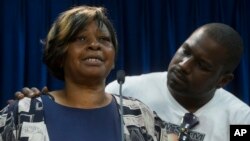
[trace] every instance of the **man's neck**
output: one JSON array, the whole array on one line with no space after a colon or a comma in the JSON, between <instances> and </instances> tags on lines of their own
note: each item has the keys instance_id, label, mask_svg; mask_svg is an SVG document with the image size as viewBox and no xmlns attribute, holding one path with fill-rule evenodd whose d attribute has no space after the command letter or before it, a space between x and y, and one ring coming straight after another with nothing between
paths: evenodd
<instances>
[{"instance_id":1,"label":"man's neck","mask_svg":"<svg viewBox=\"0 0 250 141\"><path fill-rule=\"evenodd\" d=\"M178 103L184 107L184 108L190 112L194 113L195 112L210 101L213 97L215 92L214 92L210 94L209 94L204 97L190 97L176 94L172 94L172 95Z\"/></svg>"}]
</instances>

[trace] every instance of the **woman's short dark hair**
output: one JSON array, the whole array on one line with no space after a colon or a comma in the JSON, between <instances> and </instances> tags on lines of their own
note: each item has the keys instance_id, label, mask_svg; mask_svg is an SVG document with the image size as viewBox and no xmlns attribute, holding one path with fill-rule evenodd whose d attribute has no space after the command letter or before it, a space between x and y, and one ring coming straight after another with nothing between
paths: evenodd
<instances>
[{"instance_id":1,"label":"woman's short dark hair","mask_svg":"<svg viewBox=\"0 0 250 141\"><path fill-rule=\"evenodd\" d=\"M47 36L45 43L45 48L43 52L43 61L47 66L49 70L52 74L53 75L60 80L64 80L64 72L62 66L63 60L68 49L68 45L79 33L86 25L92 21L96 21L100 27L102 25L100 24L105 24L110 32L111 38L112 43L117 53L118 47L118 45L116 33L114 28L112 24L106 15L106 9L102 7L83 6L79 6L77 7L73 7L73 8L62 13L60 15L57 19L53 24Z\"/></svg>"}]
</instances>

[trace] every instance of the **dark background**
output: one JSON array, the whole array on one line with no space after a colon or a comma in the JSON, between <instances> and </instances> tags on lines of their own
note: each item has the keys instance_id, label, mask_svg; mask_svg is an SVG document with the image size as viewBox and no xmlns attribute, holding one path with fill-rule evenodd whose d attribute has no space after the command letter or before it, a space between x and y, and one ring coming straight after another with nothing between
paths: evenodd
<instances>
[{"instance_id":1,"label":"dark background","mask_svg":"<svg viewBox=\"0 0 250 141\"><path fill-rule=\"evenodd\" d=\"M225 88L250 105L249 70L249 59L250 19L250 0L1 0L0 3L0 67L0 109L5 105L8 99L14 98L14 92L26 86L31 87L35 86L40 89L45 85L52 89L60 88L63 84L49 75L45 66L41 61L41 55L42 47L40 40L45 38L48 31L52 23L59 14L73 6L82 5L103 6L107 8L110 17L117 31L120 47L116 64L116 68L112 71L107 81L108 82L115 79L117 69L124 69L127 75L133 75L157 71L165 71L171 58L177 49L191 33L195 29L199 26L211 22L221 22L230 25L240 33L243 38L245 45L244 55L240 65L235 72L235 79Z\"/></svg>"}]
</instances>

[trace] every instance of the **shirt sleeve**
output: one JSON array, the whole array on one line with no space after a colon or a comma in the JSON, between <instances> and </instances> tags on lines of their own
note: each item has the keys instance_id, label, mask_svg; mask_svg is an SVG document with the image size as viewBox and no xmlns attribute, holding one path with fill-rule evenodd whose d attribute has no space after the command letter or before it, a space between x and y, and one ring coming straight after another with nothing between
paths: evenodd
<instances>
[{"instance_id":1,"label":"shirt sleeve","mask_svg":"<svg viewBox=\"0 0 250 141\"><path fill-rule=\"evenodd\" d=\"M111 82L106 86L105 91L112 94L118 94L119 92L119 83L118 85L117 80L116 82L115 80Z\"/></svg>"}]
</instances>

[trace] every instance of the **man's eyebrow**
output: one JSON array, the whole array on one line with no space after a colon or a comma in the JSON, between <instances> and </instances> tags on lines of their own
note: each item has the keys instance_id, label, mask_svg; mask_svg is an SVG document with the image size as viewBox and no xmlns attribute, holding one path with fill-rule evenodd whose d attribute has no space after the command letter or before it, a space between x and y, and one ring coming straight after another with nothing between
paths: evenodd
<instances>
[{"instance_id":1,"label":"man's eyebrow","mask_svg":"<svg viewBox=\"0 0 250 141\"><path fill-rule=\"evenodd\" d=\"M192 50L189 44L188 43L184 43L183 42L182 47L188 51L192 52Z\"/></svg>"},{"instance_id":2,"label":"man's eyebrow","mask_svg":"<svg viewBox=\"0 0 250 141\"><path fill-rule=\"evenodd\" d=\"M186 43L182 43L184 44L182 45L184 49L185 49L190 52L190 53L194 55L195 59L196 58L207 66L207 67L212 68L213 66L211 62L207 60L202 57L196 57L198 56L194 53L196 52L193 52L192 48L193 47L188 44L189 43L184 42Z\"/></svg>"}]
</instances>

